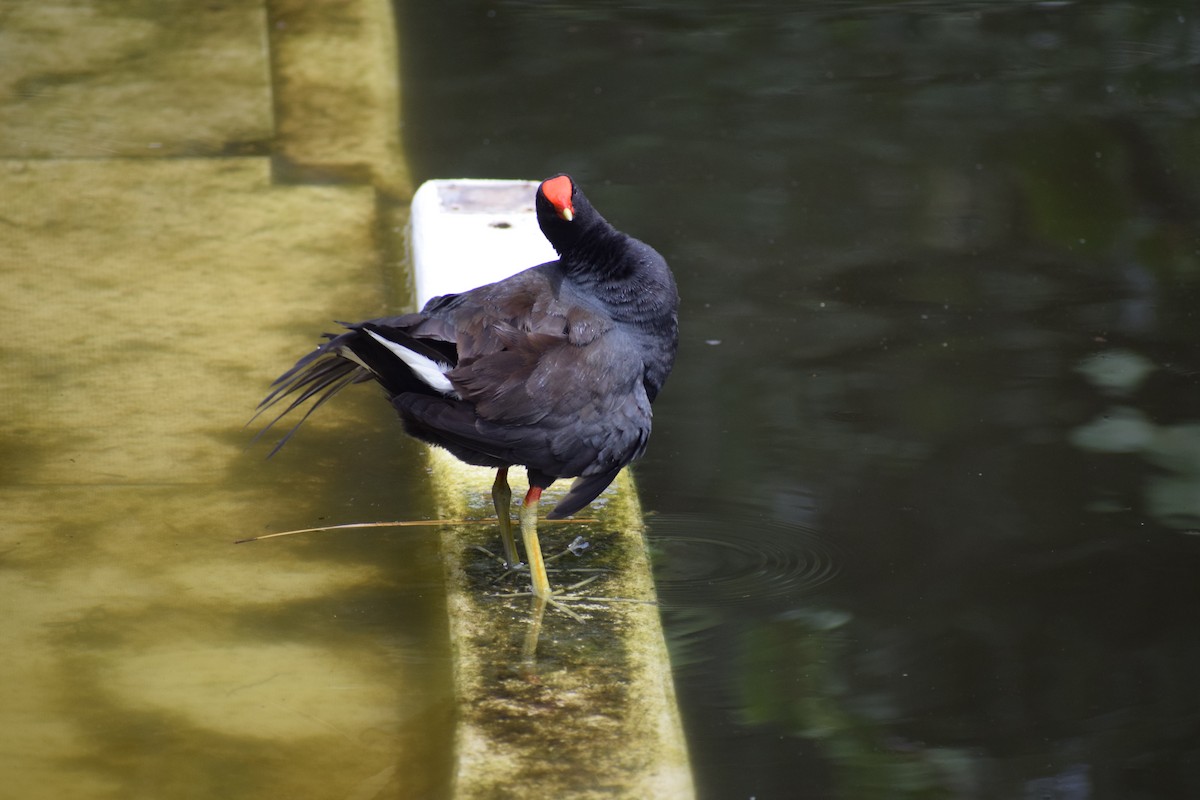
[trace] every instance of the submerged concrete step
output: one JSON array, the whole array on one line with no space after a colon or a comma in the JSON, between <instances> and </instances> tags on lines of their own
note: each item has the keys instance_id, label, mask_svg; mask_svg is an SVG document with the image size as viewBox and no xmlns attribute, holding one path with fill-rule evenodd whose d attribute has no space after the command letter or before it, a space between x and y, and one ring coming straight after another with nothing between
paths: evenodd
<instances>
[{"instance_id":1,"label":"submerged concrete step","mask_svg":"<svg viewBox=\"0 0 1200 800\"><path fill-rule=\"evenodd\" d=\"M406 562L388 564L379 540L297 541L269 548L233 545L241 536L299 526L330 512L330 466L291 455L264 463L265 446L247 452L246 420L270 379L308 347L315 327L346 308L380 309L371 186L275 186L267 158L228 159L88 159L0 161L0 329L5 367L0 376L0 551L3 555L1 638L13 656L0 660L0 777L5 796L33 799L129 797L387 797L361 788L392 775L392 796L437 797L444 782L450 733L444 717L445 661L424 665L441 640L421 648L421 633L445 625L441 603L415 603L403 584L431 580ZM312 422L309 438L370 423L356 409L379 404L373 424L393 421L381 402L365 392ZM338 612L372 596L404 602L403 614L366 629ZM398 640L420 657L396 659Z\"/></svg>"},{"instance_id":2,"label":"submerged concrete step","mask_svg":"<svg viewBox=\"0 0 1200 800\"><path fill-rule=\"evenodd\" d=\"M166 0L153 3L117 2L69 2L3 3L0 13L0 158L151 158L251 154L266 155L274 133L268 54L266 48L267 18L262 2L195 3Z\"/></svg>"}]
</instances>

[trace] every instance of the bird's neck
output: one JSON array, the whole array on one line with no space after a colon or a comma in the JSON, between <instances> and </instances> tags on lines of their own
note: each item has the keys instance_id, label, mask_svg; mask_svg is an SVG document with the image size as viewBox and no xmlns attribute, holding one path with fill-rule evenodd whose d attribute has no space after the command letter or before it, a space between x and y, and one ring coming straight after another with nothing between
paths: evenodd
<instances>
[{"instance_id":1,"label":"bird's neck","mask_svg":"<svg viewBox=\"0 0 1200 800\"><path fill-rule=\"evenodd\" d=\"M593 284L597 281L619 280L628 277L632 270L626 255L629 237L606 224L599 224L584 232L560 251L560 262L566 274L581 283Z\"/></svg>"},{"instance_id":2,"label":"bird's neck","mask_svg":"<svg viewBox=\"0 0 1200 800\"><path fill-rule=\"evenodd\" d=\"M613 319L636 328L656 331L673 324L678 302L677 290L670 272L654 253L656 258L631 258L627 256L602 262L589 261L586 269L571 270L568 265L565 270L570 281L586 290L586 294L602 305Z\"/></svg>"}]
</instances>

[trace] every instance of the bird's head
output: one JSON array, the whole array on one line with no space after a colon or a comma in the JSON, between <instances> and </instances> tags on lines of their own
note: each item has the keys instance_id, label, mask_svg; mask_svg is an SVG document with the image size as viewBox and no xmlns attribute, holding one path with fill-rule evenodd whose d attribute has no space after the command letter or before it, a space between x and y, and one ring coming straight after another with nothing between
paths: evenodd
<instances>
[{"instance_id":1,"label":"bird's head","mask_svg":"<svg viewBox=\"0 0 1200 800\"><path fill-rule=\"evenodd\" d=\"M569 222L573 221L575 213L573 198L577 191L574 183L568 175L561 174L542 182L538 194L547 201L554 214L564 221Z\"/></svg>"},{"instance_id":2,"label":"bird's head","mask_svg":"<svg viewBox=\"0 0 1200 800\"><path fill-rule=\"evenodd\" d=\"M609 229L607 223L591 205L576 183L567 174L559 174L542 182L537 191L535 205L539 226L549 242L561 256L573 250L584 242Z\"/></svg>"}]
</instances>

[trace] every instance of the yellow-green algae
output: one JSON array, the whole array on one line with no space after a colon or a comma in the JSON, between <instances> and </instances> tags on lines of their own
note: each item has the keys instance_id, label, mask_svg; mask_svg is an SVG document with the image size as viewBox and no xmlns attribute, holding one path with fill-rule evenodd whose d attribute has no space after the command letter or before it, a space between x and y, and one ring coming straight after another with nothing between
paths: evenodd
<instances>
[{"instance_id":1,"label":"yellow-green algae","mask_svg":"<svg viewBox=\"0 0 1200 800\"><path fill-rule=\"evenodd\" d=\"M420 671L395 662L369 631L354 631L319 610L334 598L376 593L403 576L396 566L355 558L321 561L300 548L234 547L231 540L298 518L325 476L315 471L288 492L271 491L270 475L249 466L241 427L271 372L296 352L296 318L326 318L342 307L369 307L377 291L372 189L358 186L279 187L272 184L267 159L14 161L0 162L0 194L4 195L0 338L4 343L4 482L0 489L0 632L10 656L0 661L0 775L15 797L245 796L272 787L272 795L305 798L345 793L391 769L397 787L427 788L429 765L438 761L417 721L444 713L420 690ZM339 421L314 419L316 432Z\"/></svg>"}]
</instances>

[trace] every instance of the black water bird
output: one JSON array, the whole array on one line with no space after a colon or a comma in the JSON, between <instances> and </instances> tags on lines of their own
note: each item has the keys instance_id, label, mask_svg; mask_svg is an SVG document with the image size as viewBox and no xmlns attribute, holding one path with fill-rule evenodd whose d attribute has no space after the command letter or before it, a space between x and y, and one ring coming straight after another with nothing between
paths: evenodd
<instances>
[{"instance_id":1,"label":"black water bird","mask_svg":"<svg viewBox=\"0 0 1200 800\"><path fill-rule=\"evenodd\" d=\"M611 483L622 468L643 454L651 429L651 406L673 366L677 345L678 292L668 264L653 248L613 228L592 206L570 176L559 175L541 182L534 199L539 227L560 257L474 290L432 298L420 312L348 324L276 380L259 413L286 399L292 400L268 426L312 400L301 420L346 386L372 380L381 385L411 436L444 448L464 462L497 469L493 495L507 561L514 566L519 560L511 529L508 467L525 465L530 485L518 516L534 594L545 599L551 592L537 536L537 504L543 490L560 478L576 478L569 491L546 516L563 519L585 507Z\"/></svg>"}]
</instances>

